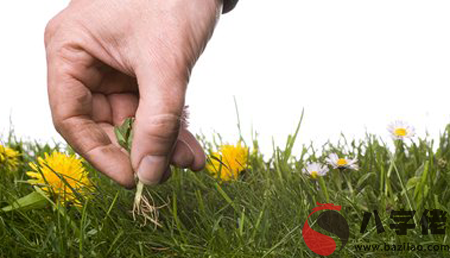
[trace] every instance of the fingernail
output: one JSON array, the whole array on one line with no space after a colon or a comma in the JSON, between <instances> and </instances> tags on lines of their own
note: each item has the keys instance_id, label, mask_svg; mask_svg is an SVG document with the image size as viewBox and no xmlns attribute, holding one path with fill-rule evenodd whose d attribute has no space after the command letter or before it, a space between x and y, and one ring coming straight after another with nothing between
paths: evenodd
<instances>
[{"instance_id":1,"label":"fingernail","mask_svg":"<svg viewBox=\"0 0 450 258\"><path fill-rule=\"evenodd\" d=\"M138 169L137 173L140 181L145 184L148 185L155 185L159 183L162 177L167 165L166 162L166 158L163 156L145 156L142 160Z\"/></svg>"}]
</instances>

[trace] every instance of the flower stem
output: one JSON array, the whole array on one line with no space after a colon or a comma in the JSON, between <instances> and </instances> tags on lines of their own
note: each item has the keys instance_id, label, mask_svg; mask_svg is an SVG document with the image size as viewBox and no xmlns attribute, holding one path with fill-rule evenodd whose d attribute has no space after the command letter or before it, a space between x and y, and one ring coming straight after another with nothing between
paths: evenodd
<instances>
[{"instance_id":1,"label":"flower stem","mask_svg":"<svg viewBox=\"0 0 450 258\"><path fill-rule=\"evenodd\" d=\"M319 176L318 180L319 182L320 187L326 199L327 204L329 201L329 197L327 187L324 180L322 176Z\"/></svg>"}]
</instances>

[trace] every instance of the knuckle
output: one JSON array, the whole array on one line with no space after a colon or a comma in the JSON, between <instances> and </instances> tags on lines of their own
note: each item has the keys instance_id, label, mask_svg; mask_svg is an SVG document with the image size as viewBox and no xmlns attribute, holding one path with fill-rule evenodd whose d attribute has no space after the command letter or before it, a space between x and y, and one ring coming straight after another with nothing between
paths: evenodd
<instances>
[{"instance_id":1,"label":"knuckle","mask_svg":"<svg viewBox=\"0 0 450 258\"><path fill-rule=\"evenodd\" d=\"M59 112L56 110L52 110L52 121L55 128L57 132L63 136L65 136L69 132L77 131L78 130L73 127L77 126L72 122L74 117L70 116L63 116L63 113Z\"/></svg>"},{"instance_id":2,"label":"knuckle","mask_svg":"<svg viewBox=\"0 0 450 258\"><path fill-rule=\"evenodd\" d=\"M53 63L54 70L53 71L61 75L68 75L67 79L74 78L78 80L82 78L86 77L86 72L90 65L94 60L88 53L84 51L78 42L69 41L68 39L63 42L58 43L58 46L53 46L52 50L48 50L48 54L52 57L49 62Z\"/></svg>"},{"instance_id":3,"label":"knuckle","mask_svg":"<svg viewBox=\"0 0 450 258\"><path fill-rule=\"evenodd\" d=\"M65 11L63 11L58 14L49 20L47 24L46 25L44 32L44 40L45 46L48 46L51 41L51 40L55 35L63 24L64 24L66 19L65 18L66 15L64 15Z\"/></svg>"},{"instance_id":4,"label":"knuckle","mask_svg":"<svg viewBox=\"0 0 450 258\"><path fill-rule=\"evenodd\" d=\"M82 28L79 28L75 23L59 19L55 17L48 23L44 33L44 38L47 55L47 58L61 60L66 63L77 63L89 61L88 54L84 51L82 46L87 45L87 39L83 35Z\"/></svg>"},{"instance_id":5,"label":"knuckle","mask_svg":"<svg viewBox=\"0 0 450 258\"><path fill-rule=\"evenodd\" d=\"M54 18L52 18L47 24L45 28L44 35L44 42L46 46L48 45L57 28L57 22L55 21L56 17Z\"/></svg>"},{"instance_id":6,"label":"knuckle","mask_svg":"<svg viewBox=\"0 0 450 258\"><path fill-rule=\"evenodd\" d=\"M55 54L60 58L68 63L77 63L79 56L77 52L78 52L79 48L73 42L69 41L66 41L61 43L55 50Z\"/></svg>"},{"instance_id":7,"label":"knuckle","mask_svg":"<svg viewBox=\"0 0 450 258\"><path fill-rule=\"evenodd\" d=\"M54 113L52 115L52 121L56 131L61 135L63 135L65 131L64 129L65 127L65 123L64 119L61 118L58 114Z\"/></svg>"},{"instance_id":8,"label":"knuckle","mask_svg":"<svg viewBox=\"0 0 450 258\"><path fill-rule=\"evenodd\" d=\"M179 128L180 118L178 115L170 114L161 114L163 115L158 115L151 118L149 120L150 125L156 127L163 129L162 132L169 132L167 133L177 132Z\"/></svg>"},{"instance_id":9,"label":"knuckle","mask_svg":"<svg viewBox=\"0 0 450 258\"><path fill-rule=\"evenodd\" d=\"M53 124L56 131L61 135L62 133L62 124L59 120L53 119Z\"/></svg>"},{"instance_id":10,"label":"knuckle","mask_svg":"<svg viewBox=\"0 0 450 258\"><path fill-rule=\"evenodd\" d=\"M177 138L180 126L180 116L173 114L161 114L148 118L144 125L146 129L145 131L148 135L148 136L152 138L156 138L165 141L172 141Z\"/></svg>"}]
</instances>

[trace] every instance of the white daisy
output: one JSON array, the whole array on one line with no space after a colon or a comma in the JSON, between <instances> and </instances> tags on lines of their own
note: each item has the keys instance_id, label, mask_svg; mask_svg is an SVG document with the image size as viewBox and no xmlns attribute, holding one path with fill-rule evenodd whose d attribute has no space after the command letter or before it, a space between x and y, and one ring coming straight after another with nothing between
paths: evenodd
<instances>
[{"instance_id":1,"label":"white daisy","mask_svg":"<svg viewBox=\"0 0 450 258\"><path fill-rule=\"evenodd\" d=\"M329 170L328 167L319 163L313 162L315 163L308 163L304 169L303 170L304 173L309 175L312 177L310 178L316 179L319 177L317 176L322 176L326 175Z\"/></svg>"},{"instance_id":2,"label":"white daisy","mask_svg":"<svg viewBox=\"0 0 450 258\"><path fill-rule=\"evenodd\" d=\"M359 168L357 164L357 159L355 158L353 159L349 159L345 157L343 158L339 158L339 157L336 153L332 153L328 156L329 157L325 159L327 163L331 165L334 169L349 169L358 170Z\"/></svg>"},{"instance_id":3,"label":"white daisy","mask_svg":"<svg viewBox=\"0 0 450 258\"><path fill-rule=\"evenodd\" d=\"M397 120L389 124L388 128L387 128L391 135L393 139L400 140L413 137L415 134L415 128L404 121Z\"/></svg>"}]
</instances>

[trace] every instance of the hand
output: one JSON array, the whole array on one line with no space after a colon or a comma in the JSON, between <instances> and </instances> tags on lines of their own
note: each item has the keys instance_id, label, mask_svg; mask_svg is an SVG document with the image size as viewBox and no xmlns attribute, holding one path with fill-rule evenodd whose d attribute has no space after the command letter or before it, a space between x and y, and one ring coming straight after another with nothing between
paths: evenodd
<instances>
[{"instance_id":1,"label":"hand","mask_svg":"<svg viewBox=\"0 0 450 258\"><path fill-rule=\"evenodd\" d=\"M125 187L131 188L135 186L134 171L138 174L140 180L147 184L156 184L167 179L170 174L169 163L196 171L202 169L205 164L205 155L200 145L192 134L186 129L180 126L180 118L184 105L186 89L191 70L211 36L221 11L222 0L73 0L68 7L50 21L45 32L45 40L48 68L48 91L53 121L57 130L73 148L96 168ZM113 127L122 123L126 117L135 117L133 145L130 156L116 144Z\"/></svg>"}]
</instances>

